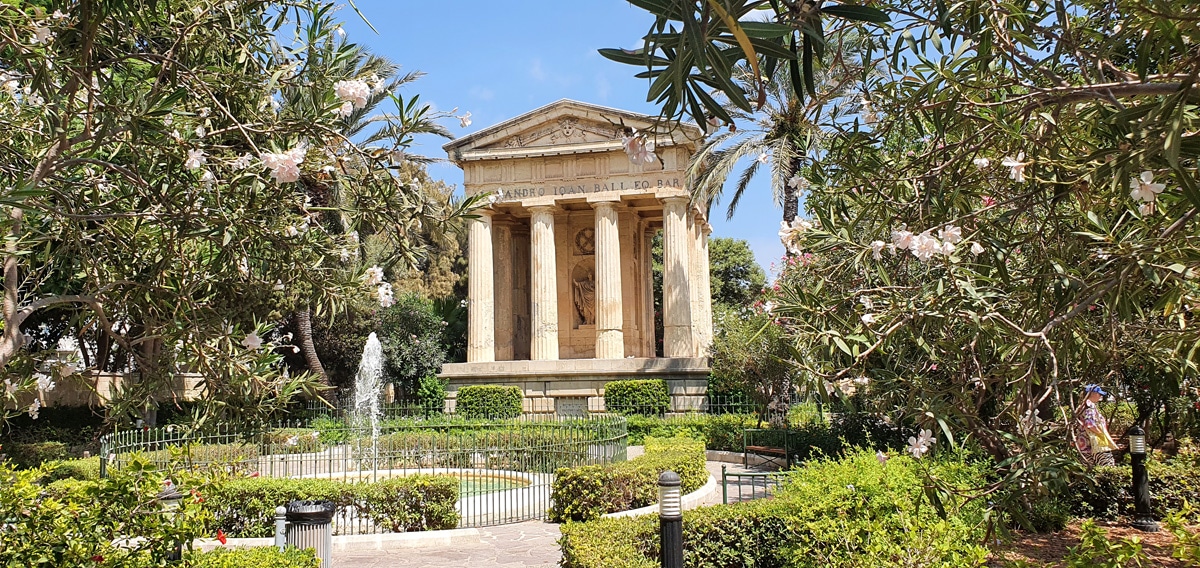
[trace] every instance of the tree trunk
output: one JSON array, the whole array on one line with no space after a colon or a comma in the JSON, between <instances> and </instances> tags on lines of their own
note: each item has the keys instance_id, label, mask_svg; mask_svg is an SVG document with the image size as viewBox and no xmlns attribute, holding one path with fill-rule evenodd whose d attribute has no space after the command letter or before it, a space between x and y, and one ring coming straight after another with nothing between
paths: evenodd
<instances>
[{"instance_id":1,"label":"tree trunk","mask_svg":"<svg viewBox=\"0 0 1200 568\"><path fill-rule=\"evenodd\" d=\"M311 318L311 311L307 306L294 313L300 347L309 371L315 374L322 385L329 386L329 378L316 352L313 337Z\"/></svg>"},{"instance_id":2,"label":"tree trunk","mask_svg":"<svg viewBox=\"0 0 1200 568\"><path fill-rule=\"evenodd\" d=\"M799 174L802 163L799 159L792 159L792 175L786 180L782 189L783 221L790 224L798 214L798 190L790 186L787 181L793 176Z\"/></svg>"}]
</instances>

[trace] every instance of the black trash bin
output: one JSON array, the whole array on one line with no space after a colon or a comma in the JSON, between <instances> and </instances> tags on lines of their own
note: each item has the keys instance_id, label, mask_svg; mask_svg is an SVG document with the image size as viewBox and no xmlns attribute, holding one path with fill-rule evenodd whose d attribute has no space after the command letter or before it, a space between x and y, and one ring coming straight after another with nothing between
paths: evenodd
<instances>
[{"instance_id":1,"label":"black trash bin","mask_svg":"<svg viewBox=\"0 0 1200 568\"><path fill-rule=\"evenodd\" d=\"M332 538L332 519L336 509L332 501L306 501L296 500L288 503L286 507L286 518L288 525L286 540L287 544L299 548L311 548L315 550L316 557L320 559L322 568L329 568L331 564Z\"/></svg>"}]
</instances>

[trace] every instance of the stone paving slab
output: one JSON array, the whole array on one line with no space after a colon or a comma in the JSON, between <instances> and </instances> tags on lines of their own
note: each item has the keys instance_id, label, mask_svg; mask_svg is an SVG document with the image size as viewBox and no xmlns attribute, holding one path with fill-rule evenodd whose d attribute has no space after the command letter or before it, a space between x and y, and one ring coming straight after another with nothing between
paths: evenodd
<instances>
[{"instance_id":1,"label":"stone paving slab","mask_svg":"<svg viewBox=\"0 0 1200 568\"><path fill-rule=\"evenodd\" d=\"M479 528L479 542L464 542L417 547L401 550L370 550L333 552L331 568L558 568L561 555L557 541L560 535L559 525L540 521L531 521L516 524ZM726 465L729 472L762 471L754 468L745 469L740 464L706 462L707 469L720 483L721 466ZM702 506L721 504L722 496L720 491L715 491L704 500Z\"/></svg>"}]
</instances>

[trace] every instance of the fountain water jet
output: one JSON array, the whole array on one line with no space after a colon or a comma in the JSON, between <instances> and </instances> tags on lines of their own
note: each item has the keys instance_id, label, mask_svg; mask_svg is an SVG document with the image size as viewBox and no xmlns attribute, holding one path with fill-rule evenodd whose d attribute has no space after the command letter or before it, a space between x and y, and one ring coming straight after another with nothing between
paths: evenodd
<instances>
[{"instance_id":1,"label":"fountain water jet","mask_svg":"<svg viewBox=\"0 0 1200 568\"><path fill-rule=\"evenodd\" d=\"M380 431L381 405L383 381L383 356L381 343L373 331L367 339L358 371L355 378L353 396L354 401L353 418L355 425L364 428L369 427L371 434L371 459L373 469L378 455L378 439Z\"/></svg>"}]
</instances>

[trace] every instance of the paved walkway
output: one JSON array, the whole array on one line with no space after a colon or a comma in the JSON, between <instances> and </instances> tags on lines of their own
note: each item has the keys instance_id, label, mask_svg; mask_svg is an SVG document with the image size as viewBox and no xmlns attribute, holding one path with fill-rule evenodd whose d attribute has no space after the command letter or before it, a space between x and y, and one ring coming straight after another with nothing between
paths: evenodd
<instances>
[{"instance_id":1,"label":"paved walkway","mask_svg":"<svg viewBox=\"0 0 1200 568\"><path fill-rule=\"evenodd\" d=\"M556 568L561 556L557 541L560 535L558 524L538 521L479 528L480 541L455 544L381 551L352 551L335 553L332 558L332 568ZM720 485L721 465L726 465L730 473L748 471L740 465L710 461L705 465ZM704 500L703 505L715 505L722 503L722 494L719 488ZM730 487L730 500L735 502L735 487ZM748 485L742 493L745 499L751 490Z\"/></svg>"}]
</instances>

